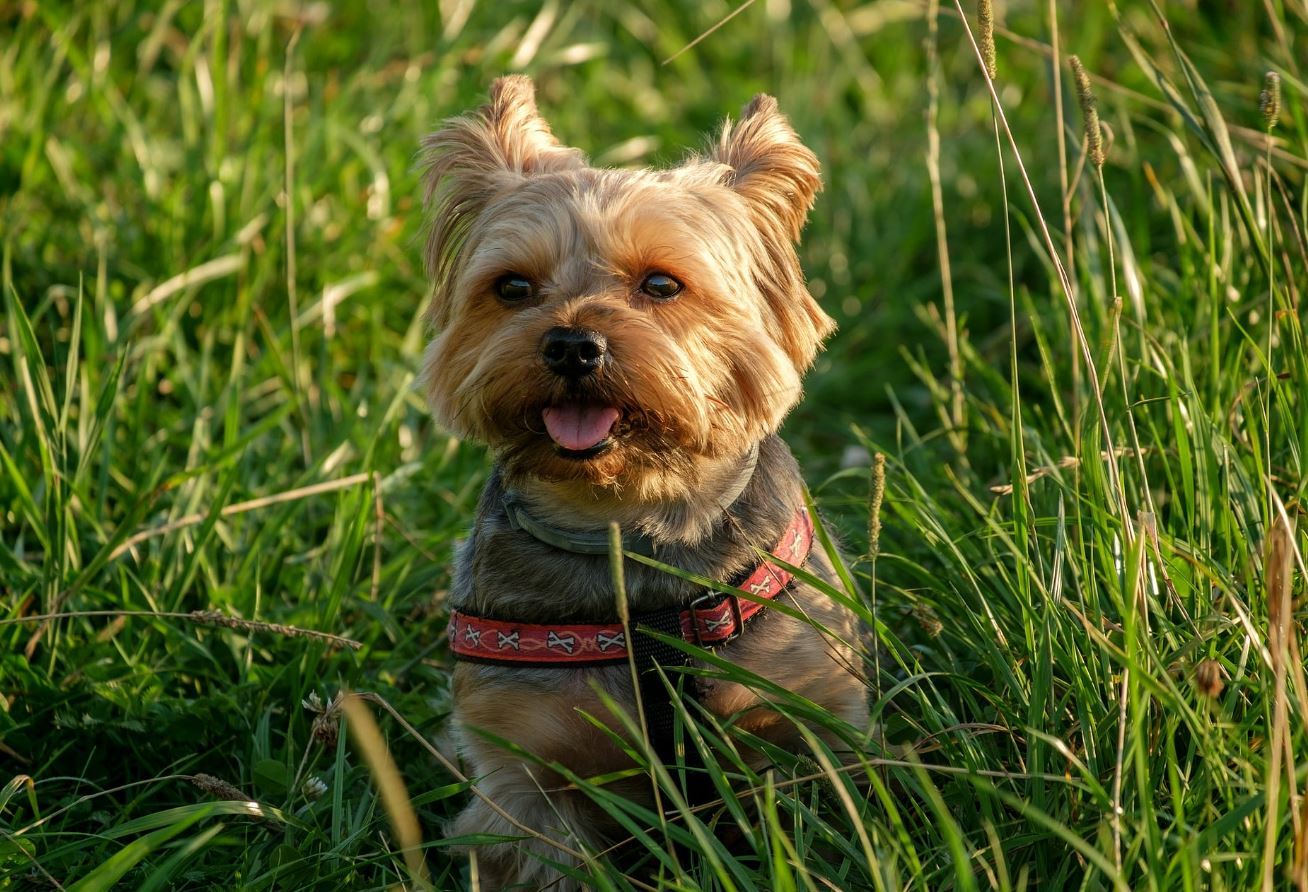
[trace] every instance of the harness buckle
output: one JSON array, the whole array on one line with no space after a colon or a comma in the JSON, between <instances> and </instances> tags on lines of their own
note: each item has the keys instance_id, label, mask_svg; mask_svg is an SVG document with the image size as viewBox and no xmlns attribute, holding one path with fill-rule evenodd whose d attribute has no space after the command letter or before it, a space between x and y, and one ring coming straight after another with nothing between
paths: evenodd
<instances>
[{"instance_id":1,"label":"harness buckle","mask_svg":"<svg viewBox=\"0 0 1308 892\"><path fill-rule=\"evenodd\" d=\"M710 590L690 601L689 608L691 625L696 645L702 648L709 646L719 646L727 644L737 639L743 634L744 622L739 600L735 594ZM721 598L729 601L734 626L732 632L725 638L706 643L700 630L698 615L699 609L716 609L722 602ZM718 599L712 605L702 607L709 599Z\"/></svg>"}]
</instances>

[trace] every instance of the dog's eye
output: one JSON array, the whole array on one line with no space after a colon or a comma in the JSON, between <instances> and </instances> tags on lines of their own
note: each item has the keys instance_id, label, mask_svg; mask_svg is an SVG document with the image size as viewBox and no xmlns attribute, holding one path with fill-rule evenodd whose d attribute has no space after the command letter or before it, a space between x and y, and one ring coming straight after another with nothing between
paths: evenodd
<instances>
[{"instance_id":1,"label":"dog's eye","mask_svg":"<svg viewBox=\"0 0 1308 892\"><path fill-rule=\"evenodd\" d=\"M651 273L641 283L640 290L648 296L661 300L669 300L677 296L682 291L683 285L672 277L662 273Z\"/></svg>"},{"instance_id":2,"label":"dog's eye","mask_svg":"<svg viewBox=\"0 0 1308 892\"><path fill-rule=\"evenodd\" d=\"M535 290L531 281L520 274L510 274L499 277L494 284L494 291L500 299L510 303L523 301L532 297Z\"/></svg>"}]
</instances>

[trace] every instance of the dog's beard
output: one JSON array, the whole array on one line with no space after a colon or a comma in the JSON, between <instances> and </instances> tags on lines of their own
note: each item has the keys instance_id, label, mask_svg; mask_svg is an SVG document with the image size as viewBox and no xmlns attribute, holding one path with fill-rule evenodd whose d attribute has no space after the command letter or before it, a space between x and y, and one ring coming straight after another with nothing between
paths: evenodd
<instances>
[{"instance_id":1,"label":"dog's beard","mask_svg":"<svg viewBox=\"0 0 1308 892\"><path fill-rule=\"evenodd\" d=\"M623 384L631 378L613 361L601 373L579 382L564 381L539 370L528 379L506 375L490 380L471 380L466 388L486 429L486 439L510 475L526 475L550 481L576 481L607 486L650 473L662 475L683 473L694 456L709 451L713 443L712 425L703 409L671 386L647 387L636 393ZM573 443L552 432L545 413L575 413L602 424L594 417L610 409L617 415L603 436L592 444L593 434Z\"/></svg>"}]
</instances>

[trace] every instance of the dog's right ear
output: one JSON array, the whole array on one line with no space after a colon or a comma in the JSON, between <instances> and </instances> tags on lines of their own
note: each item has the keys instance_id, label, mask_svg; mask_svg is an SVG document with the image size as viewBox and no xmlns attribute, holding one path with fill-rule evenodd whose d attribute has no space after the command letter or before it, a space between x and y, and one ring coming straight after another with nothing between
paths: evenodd
<instances>
[{"instance_id":1,"label":"dog's right ear","mask_svg":"<svg viewBox=\"0 0 1308 892\"><path fill-rule=\"evenodd\" d=\"M424 139L423 146L427 169L426 180L429 196L444 176L499 181L545 172L575 168L584 162L579 150L561 146L538 111L535 100L535 87L530 78L521 74L498 78L491 86L489 102L474 113L450 119L440 130Z\"/></svg>"},{"instance_id":2,"label":"dog's right ear","mask_svg":"<svg viewBox=\"0 0 1308 892\"><path fill-rule=\"evenodd\" d=\"M489 102L473 113L448 120L441 129L422 140L425 200L430 220L426 254L428 273L434 280L436 295L428 315L433 323L444 326L448 312L442 295L447 286L453 261L472 221L495 195L535 174L574 169L586 163L581 151L561 145L537 110L534 84L528 76L514 75L497 79L491 86Z\"/></svg>"}]
</instances>

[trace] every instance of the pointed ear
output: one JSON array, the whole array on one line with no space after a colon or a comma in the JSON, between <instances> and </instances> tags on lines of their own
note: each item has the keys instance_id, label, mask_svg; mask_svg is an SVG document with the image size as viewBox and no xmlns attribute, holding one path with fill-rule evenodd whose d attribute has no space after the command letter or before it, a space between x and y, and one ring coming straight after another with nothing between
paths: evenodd
<instances>
[{"instance_id":1,"label":"pointed ear","mask_svg":"<svg viewBox=\"0 0 1308 892\"><path fill-rule=\"evenodd\" d=\"M771 96L759 94L746 106L738 123L726 122L711 159L724 167L721 182L743 198L763 243L755 259L756 285L774 319L774 337L800 372L810 365L824 340L836 327L807 289L795 247L821 184L817 157L803 144Z\"/></svg>"},{"instance_id":2,"label":"pointed ear","mask_svg":"<svg viewBox=\"0 0 1308 892\"><path fill-rule=\"evenodd\" d=\"M786 235L790 241L797 241L821 184L819 163L816 157L802 142L778 107L777 101L769 95L759 94L744 109L738 123L726 122L711 158L729 168L724 183L745 198L762 223Z\"/></svg>"},{"instance_id":3,"label":"pointed ear","mask_svg":"<svg viewBox=\"0 0 1308 892\"><path fill-rule=\"evenodd\" d=\"M582 167L586 161L581 151L561 145L537 110L534 84L527 76L515 75L497 79L491 86L489 102L473 113L450 119L440 129L423 140L422 164L424 168L425 202L431 219L426 252L427 267L437 290L428 316L439 326L445 324L444 294L456 257L471 224L488 202L497 194L539 174Z\"/></svg>"}]
</instances>

